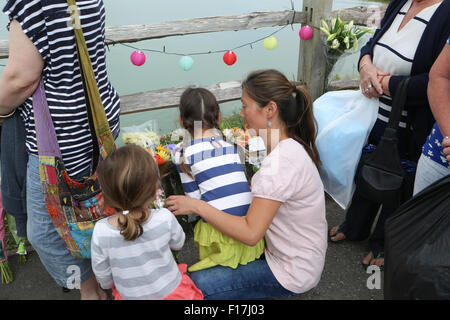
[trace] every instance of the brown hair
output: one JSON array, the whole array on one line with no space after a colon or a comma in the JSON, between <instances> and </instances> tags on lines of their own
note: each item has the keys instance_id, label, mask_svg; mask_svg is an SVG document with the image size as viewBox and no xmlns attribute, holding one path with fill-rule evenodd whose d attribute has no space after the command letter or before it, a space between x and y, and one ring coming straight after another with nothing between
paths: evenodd
<instances>
[{"instance_id":1,"label":"brown hair","mask_svg":"<svg viewBox=\"0 0 450 320\"><path fill-rule=\"evenodd\" d=\"M276 70L271 69L267 70L260 70L250 73L247 78L242 84L242 88L248 95L253 100L262 108L272 101L276 103L278 107L280 117L287 129L287 135L291 138L302 144L318 169L320 168L320 158L315 143L317 125L313 113L313 104L311 96L307 90L303 87L294 85L280 72Z\"/></svg>"},{"instance_id":2,"label":"brown hair","mask_svg":"<svg viewBox=\"0 0 450 320\"><path fill-rule=\"evenodd\" d=\"M150 154L142 147L135 145L125 145L112 152L106 159L102 161L97 170L98 177L104 196L106 205L116 208L120 215L118 220L121 235L128 241L133 241L143 234L143 229L141 225L148 217L148 207L144 206L156 195L156 186L159 176L157 163ZM123 215L123 210L130 210L129 214Z\"/></svg>"},{"instance_id":3,"label":"brown hair","mask_svg":"<svg viewBox=\"0 0 450 320\"><path fill-rule=\"evenodd\" d=\"M180 97L180 102L179 109L183 127L190 133L193 138L194 134L194 126L196 121L201 121L202 125L202 129L216 129L220 131L219 124L220 107L214 95L208 90L204 88L187 88ZM192 174L184 161L183 153L180 158L180 169L192 178Z\"/></svg>"}]
</instances>

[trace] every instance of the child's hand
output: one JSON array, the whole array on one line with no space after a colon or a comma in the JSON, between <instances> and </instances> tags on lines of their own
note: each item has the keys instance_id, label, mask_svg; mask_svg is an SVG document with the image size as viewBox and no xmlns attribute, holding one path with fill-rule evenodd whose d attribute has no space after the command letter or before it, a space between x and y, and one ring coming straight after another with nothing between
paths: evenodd
<instances>
[{"instance_id":1,"label":"child's hand","mask_svg":"<svg viewBox=\"0 0 450 320\"><path fill-rule=\"evenodd\" d=\"M170 196L166 201L166 205L167 209L171 211L174 215L187 215L195 213L196 203L197 199L185 196Z\"/></svg>"}]
</instances>

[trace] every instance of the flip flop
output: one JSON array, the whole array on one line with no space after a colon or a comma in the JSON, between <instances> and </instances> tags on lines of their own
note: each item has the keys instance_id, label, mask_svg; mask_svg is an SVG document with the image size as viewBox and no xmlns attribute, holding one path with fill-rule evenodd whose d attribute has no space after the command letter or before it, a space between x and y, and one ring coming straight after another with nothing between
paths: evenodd
<instances>
[{"instance_id":1,"label":"flip flop","mask_svg":"<svg viewBox=\"0 0 450 320\"><path fill-rule=\"evenodd\" d=\"M337 234L341 233L345 235L342 231L342 225L339 225L335 233L333 234L335 235L330 235L331 229L332 229L331 227L328 231L328 237L329 241L333 243L337 243L341 241L345 240L345 238L337 241L332 240L331 238L336 236Z\"/></svg>"},{"instance_id":2,"label":"flip flop","mask_svg":"<svg viewBox=\"0 0 450 320\"><path fill-rule=\"evenodd\" d=\"M367 270L367 269L371 264L369 263L373 260L377 259L384 258L384 252L380 251L381 252L376 252L376 256L373 251L370 251L369 254L370 254L372 258L370 259L368 264L366 264L362 262L361 263L364 269ZM382 272L384 269L384 265L379 267Z\"/></svg>"}]
</instances>

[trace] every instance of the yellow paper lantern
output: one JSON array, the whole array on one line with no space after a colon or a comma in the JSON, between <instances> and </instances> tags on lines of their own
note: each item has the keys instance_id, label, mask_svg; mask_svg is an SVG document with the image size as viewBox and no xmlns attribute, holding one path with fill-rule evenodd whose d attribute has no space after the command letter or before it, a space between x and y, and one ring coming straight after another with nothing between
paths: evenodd
<instances>
[{"instance_id":1,"label":"yellow paper lantern","mask_svg":"<svg viewBox=\"0 0 450 320\"><path fill-rule=\"evenodd\" d=\"M272 50L276 48L277 44L277 40L274 36L270 36L264 40L264 47L268 50Z\"/></svg>"}]
</instances>

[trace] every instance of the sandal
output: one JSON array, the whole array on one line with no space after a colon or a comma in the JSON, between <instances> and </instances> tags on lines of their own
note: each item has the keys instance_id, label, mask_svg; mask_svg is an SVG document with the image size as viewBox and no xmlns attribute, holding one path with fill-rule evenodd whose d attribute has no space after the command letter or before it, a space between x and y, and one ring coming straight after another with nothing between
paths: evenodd
<instances>
[{"instance_id":1,"label":"sandal","mask_svg":"<svg viewBox=\"0 0 450 320\"><path fill-rule=\"evenodd\" d=\"M336 231L333 235L330 234L332 229L334 228L334 227L330 229L329 228L328 235L329 237L329 241L335 243L345 240L345 235L342 230L343 229L342 225L343 224L339 225ZM330 238L334 237L340 233L342 233L344 235L344 239L342 239L335 241Z\"/></svg>"},{"instance_id":2,"label":"sandal","mask_svg":"<svg viewBox=\"0 0 450 320\"><path fill-rule=\"evenodd\" d=\"M372 258L370 259L368 264L366 264L362 262L361 263L364 269L367 270L367 268L372 264L370 263L373 259L374 260L382 258L384 259L384 253L383 251L377 252L370 251L369 254L370 254ZM380 270L383 271L384 269L384 264L381 266L379 266Z\"/></svg>"}]
</instances>

